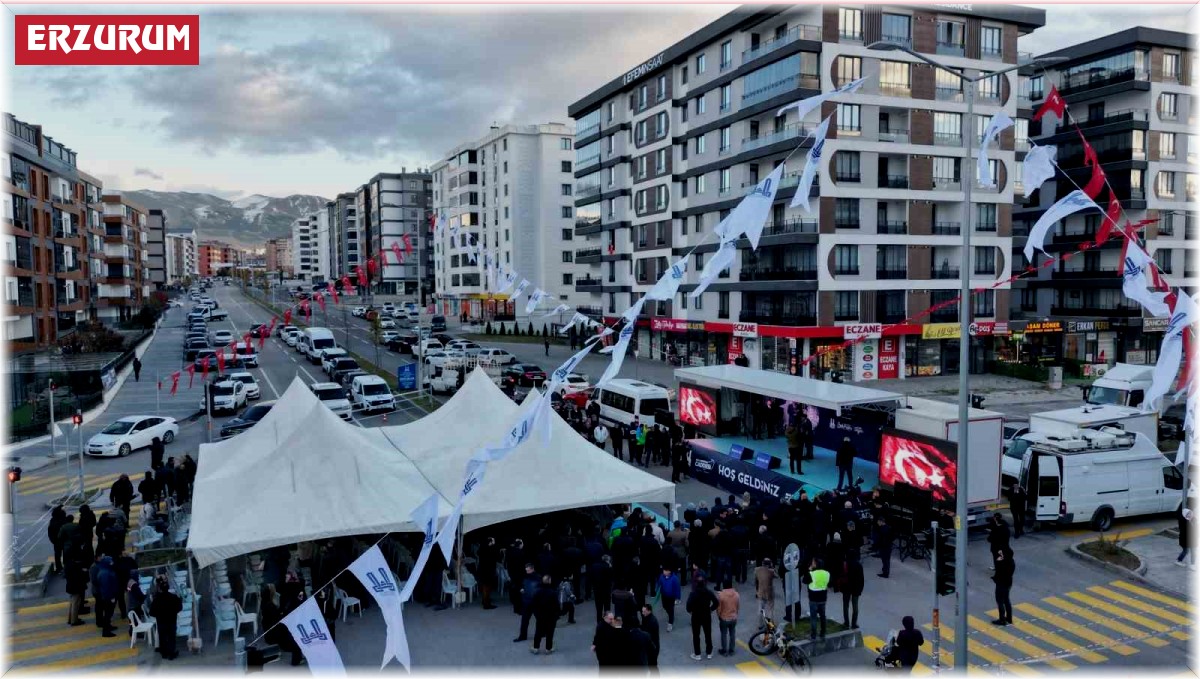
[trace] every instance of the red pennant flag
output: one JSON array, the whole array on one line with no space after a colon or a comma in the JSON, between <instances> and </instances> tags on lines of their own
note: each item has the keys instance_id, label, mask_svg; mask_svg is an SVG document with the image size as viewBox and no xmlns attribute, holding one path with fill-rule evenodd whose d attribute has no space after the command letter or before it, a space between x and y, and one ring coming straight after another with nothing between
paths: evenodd
<instances>
[{"instance_id":1,"label":"red pennant flag","mask_svg":"<svg viewBox=\"0 0 1200 679\"><path fill-rule=\"evenodd\" d=\"M1101 245L1107 241L1110 236L1113 229L1119 224L1118 220L1121 207L1119 202L1115 195L1110 191L1110 197L1105 219L1101 223L1096 236L1095 242L1097 246Z\"/></svg>"},{"instance_id":2,"label":"red pennant flag","mask_svg":"<svg viewBox=\"0 0 1200 679\"><path fill-rule=\"evenodd\" d=\"M325 312L325 304L324 295L320 293L316 293L315 297L322 311Z\"/></svg>"},{"instance_id":3,"label":"red pennant flag","mask_svg":"<svg viewBox=\"0 0 1200 679\"><path fill-rule=\"evenodd\" d=\"M290 308L285 310L283 318L284 325L289 325L291 320L292 315L292 311Z\"/></svg>"},{"instance_id":4,"label":"red pennant flag","mask_svg":"<svg viewBox=\"0 0 1200 679\"><path fill-rule=\"evenodd\" d=\"M195 372L195 368L194 364L189 364L186 369L189 374L189 390L193 385L194 376Z\"/></svg>"},{"instance_id":5,"label":"red pennant flag","mask_svg":"<svg viewBox=\"0 0 1200 679\"><path fill-rule=\"evenodd\" d=\"M405 233L407 234L402 234L402 239L404 243L404 249L405 253L411 255L413 251L413 246L409 234Z\"/></svg>"},{"instance_id":6,"label":"red pennant flag","mask_svg":"<svg viewBox=\"0 0 1200 679\"><path fill-rule=\"evenodd\" d=\"M206 380L209 368L209 363L210 359L207 355L202 361L202 379Z\"/></svg>"},{"instance_id":7,"label":"red pennant flag","mask_svg":"<svg viewBox=\"0 0 1200 679\"><path fill-rule=\"evenodd\" d=\"M393 242L390 247L398 263L404 263L404 257L398 243Z\"/></svg>"},{"instance_id":8,"label":"red pennant flag","mask_svg":"<svg viewBox=\"0 0 1200 679\"><path fill-rule=\"evenodd\" d=\"M311 322L311 306L306 299L303 303L302 301L301 309L304 314L306 318L306 322Z\"/></svg>"},{"instance_id":9,"label":"red pennant flag","mask_svg":"<svg viewBox=\"0 0 1200 679\"><path fill-rule=\"evenodd\" d=\"M373 276L376 272L377 266L375 258L372 258L367 261L367 268L369 276Z\"/></svg>"},{"instance_id":10,"label":"red pennant flag","mask_svg":"<svg viewBox=\"0 0 1200 679\"><path fill-rule=\"evenodd\" d=\"M387 265L386 256L386 250L381 250L377 256L379 261L379 265L382 267Z\"/></svg>"},{"instance_id":11,"label":"red pennant flag","mask_svg":"<svg viewBox=\"0 0 1200 679\"><path fill-rule=\"evenodd\" d=\"M351 283L348 275L344 275L341 280L344 294L352 294L352 289L353 287Z\"/></svg>"},{"instance_id":12,"label":"red pennant flag","mask_svg":"<svg viewBox=\"0 0 1200 679\"><path fill-rule=\"evenodd\" d=\"M1082 189L1084 193L1094 200L1099 194L1104 187L1106 179L1106 174L1098 162L1092 166L1092 175L1089 181Z\"/></svg>"},{"instance_id":13,"label":"red pennant flag","mask_svg":"<svg viewBox=\"0 0 1200 679\"><path fill-rule=\"evenodd\" d=\"M248 352L252 349L252 337L250 333L246 333L243 337L245 347Z\"/></svg>"},{"instance_id":14,"label":"red pennant flag","mask_svg":"<svg viewBox=\"0 0 1200 679\"><path fill-rule=\"evenodd\" d=\"M265 340L271 333L269 327L266 332L260 333L259 338L259 348L260 352L264 348Z\"/></svg>"},{"instance_id":15,"label":"red pennant flag","mask_svg":"<svg viewBox=\"0 0 1200 679\"><path fill-rule=\"evenodd\" d=\"M217 368L219 374L223 374L225 362L224 357L224 353L225 352L221 351L216 354L216 358Z\"/></svg>"},{"instance_id":16,"label":"red pennant flag","mask_svg":"<svg viewBox=\"0 0 1200 679\"><path fill-rule=\"evenodd\" d=\"M1035 121L1040 120L1043 115L1049 111L1053 111L1059 120L1063 120L1066 103L1058 92L1056 87L1052 86L1046 100L1033 117Z\"/></svg>"},{"instance_id":17,"label":"red pennant flag","mask_svg":"<svg viewBox=\"0 0 1200 679\"><path fill-rule=\"evenodd\" d=\"M333 281L329 281L328 284L327 289L334 303L338 305L339 301L338 294L336 290L336 286L334 285Z\"/></svg>"},{"instance_id":18,"label":"red pennant flag","mask_svg":"<svg viewBox=\"0 0 1200 679\"><path fill-rule=\"evenodd\" d=\"M178 370L171 375L172 382L172 386L170 391L170 395L174 396L177 392L179 380L180 380L181 374Z\"/></svg>"},{"instance_id":19,"label":"red pennant flag","mask_svg":"<svg viewBox=\"0 0 1200 679\"><path fill-rule=\"evenodd\" d=\"M356 266L356 274L358 279L359 285L364 287L368 286L368 281L367 272L363 270L361 266Z\"/></svg>"},{"instance_id":20,"label":"red pennant flag","mask_svg":"<svg viewBox=\"0 0 1200 679\"><path fill-rule=\"evenodd\" d=\"M1179 380L1176 389L1181 390L1187 388L1189 384L1193 384L1195 366L1191 350L1192 340L1191 332L1185 330L1182 335L1183 347L1183 366L1179 376Z\"/></svg>"}]
</instances>

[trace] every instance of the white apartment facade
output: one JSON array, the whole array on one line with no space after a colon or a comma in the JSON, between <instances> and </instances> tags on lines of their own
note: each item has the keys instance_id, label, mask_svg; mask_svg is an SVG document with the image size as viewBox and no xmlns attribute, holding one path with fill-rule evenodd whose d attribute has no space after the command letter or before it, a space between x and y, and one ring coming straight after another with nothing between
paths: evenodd
<instances>
[{"instance_id":1,"label":"white apartment facade","mask_svg":"<svg viewBox=\"0 0 1200 679\"><path fill-rule=\"evenodd\" d=\"M293 271L295 276L304 280L317 281L328 279L328 248L327 241L329 234L327 223L328 219L325 210L295 219L292 224L292 245Z\"/></svg>"},{"instance_id":2,"label":"white apartment facade","mask_svg":"<svg viewBox=\"0 0 1200 679\"><path fill-rule=\"evenodd\" d=\"M167 282L171 284L177 283L188 277L198 276L196 245L196 236L194 231L187 234L175 234L167 233L165 237L165 245L166 251L165 258Z\"/></svg>"},{"instance_id":3,"label":"white apartment facade","mask_svg":"<svg viewBox=\"0 0 1200 679\"><path fill-rule=\"evenodd\" d=\"M479 139L459 145L431 168L433 179L433 212L446 214L447 227L434 243L434 272L436 291L444 312L456 315L466 313L472 318L499 319L524 318L528 295L539 287L550 295L533 314L537 318L560 304L576 305L580 298L575 289L579 254L590 254L575 232L574 130L569 124L552 123L495 127ZM472 262L465 245L475 242L530 284L516 304L510 299L513 289L498 295L488 279L484 255ZM548 320L561 323L570 319L570 312ZM458 228L457 242L449 235L452 228Z\"/></svg>"}]
</instances>

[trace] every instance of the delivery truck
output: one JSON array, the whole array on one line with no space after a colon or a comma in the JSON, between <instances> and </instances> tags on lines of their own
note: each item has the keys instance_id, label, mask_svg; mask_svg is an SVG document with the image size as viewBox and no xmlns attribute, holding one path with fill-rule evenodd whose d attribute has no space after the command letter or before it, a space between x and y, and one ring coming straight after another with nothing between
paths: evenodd
<instances>
[{"instance_id":1,"label":"delivery truck","mask_svg":"<svg viewBox=\"0 0 1200 679\"><path fill-rule=\"evenodd\" d=\"M1099 405L1085 404L1079 407L1030 414L1030 431L1036 432L1068 434L1081 429L1098 429L1106 426L1143 434L1157 447L1158 443L1158 414L1153 412L1145 412L1135 407L1112 404Z\"/></svg>"},{"instance_id":2,"label":"delivery truck","mask_svg":"<svg viewBox=\"0 0 1200 679\"><path fill-rule=\"evenodd\" d=\"M1144 399L1145 391L1151 386L1154 367L1121 363L1117 363L1094 381L1085 391L1085 401L1092 404L1101 405L1107 404L1133 407L1140 406Z\"/></svg>"}]
</instances>

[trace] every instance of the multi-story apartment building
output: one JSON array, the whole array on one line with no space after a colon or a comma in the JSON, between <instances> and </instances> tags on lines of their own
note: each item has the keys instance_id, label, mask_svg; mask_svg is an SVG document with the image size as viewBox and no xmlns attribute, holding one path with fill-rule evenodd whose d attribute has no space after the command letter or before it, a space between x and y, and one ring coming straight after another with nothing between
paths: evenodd
<instances>
[{"instance_id":1,"label":"multi-story apartment building","mask_svg":"<svg viewBox=\"0 0 1200 679\"><path fill-rule=\"evenodd\" d=\"M198 275L197 264L196 239L195 232L185 234L166 234L165 240L166 246L166 274L168 283L177 284L188 278Z\"/></svg>"},{"instance_id":2,"label":"multi-story apartment building","mask_svg":"<svg viewBox=\"0 0 1200 679\"><path fill-rule=\"evenodd\" d=\"M3 168L5 187L3 196L4 278L4 303L6 310L3 327L3 339L11 352L24 351L48 347L89 317L91 290L89 283L88 252L92 235L104 227L90 221L93 210L88 200L99 201L98 192L89 191L85 179L100 184L78 170L76 153L43 133L42 127L21 121L6 113L4 117L5 141L0 164Z\"/></svg>"},{"instance_id":3,"label":"multi-story apartment building","mask_svg":"<svg viewBox=\"0 0 1200 679\"><path fill-rule=\"evenodd\" d=\"M322 228L321 222L325 220L322 212L296 218L292 224L291 249L292 257L291 261L292 271L295 276L307 280L326 280L328 269L326 258L327 250L326 241L328 237L328 228Z\"/></svg>"},{"instance_id":4,"label":"multi-story apartment building","mask_svg":"<svg viewBox=\"0 0 1200 679\"><path fill-rule=\"evenodd\" d=\"M382 294L411 296L422 304L433 291L433 260L429 219L432 200L432 175L426 170L411 172L402 167L400 173L379 173L355 191L352 216L348 211L351 207L348 198L342 213L347 219L341 221L347 234L353 232L350 222L357 228L357 263L349 266L351 240L346 241L347 273L352 274L357 266L367 267L366 262L383 252L386 263L371 279L373 291ZM405 233L409 236L414 252L406 256L403 263L398 263L392 249L393 243L403 250Z\"/></svg>"},{"instance_id":5,"label":"multi-story apartment building","mask_svg":"<svg viewBox=\"0 0 1200 679\"><path fill-rule=\"evenodd\" d=\"M1019 158L1032 143L1057 146L1057 162L1064 172L1025 199L1021 191L1014 223L1013 260L1022 265L1027 231L1051 204L1087 182L1092 172L1085 166L1080 131L1092 146L1124 213L1122 223L1157 218L1142 233L1144 245L1171 283L1194 290L1198 282L1195 266L1197 175L1200 141L1192 132L1196 117L1196 55L1190 34L1142 27L1135 27L1043 55L1066 59L1044 70L1022 70L1017 142ZM1007 350L1049 360L1069 359L1085 364L1124 362L1153 364L1167 320L1150 318L1122 292L1121 238L1114 237L1103 245L1042 270L1014 285L1014 318L1050 319L1042 324L1049 332L1024 338L1024 346L1010 345ZM1095 236L1103 217L1094 211L1060 220L1047 236L1047 250L1052 256L1074 251ZM1052 111L1035 122L1033 117L1053 85L1065 100L1069 117L1060 121ZM1097 197L1101 207L1108 207L1108 187Z\"/></svg>"},{"instance_id":6,"label":"multi-story apartment building","mask_svg":"<svg viewBox=\"0 0 1200 679\"><path fill-rule=\"evenodd\" d=\"M593 249L578 249L574 231L574 129L560 122L536 125L493 127L487 135L453 149L432 169L434 211L446 213L448 227L434 244L434 266L437 294L446 311L457 314L467 313L474 318L511 318L515 312L524 317L524 303L509 303L509 294L495 295L488 285L484 256L473 264L464 246L474 241L531 282L527 295L537 286L552 295L543 305L547 311L561 302L573 301L576 296L574 282L576 257L594 255ZM457 242L448 233L452 227L459 227Z\"/></svg>"},{"instance_id":7,"label":"multi-story apartment building","mask_svg":"<svg viewBox=\"0 0 1200 679\"><path fill-rule=\"evenodd\" d=\"M271 273L282 272L290 276L293 270L293 258L290 238L277 238L268 240L265 245L265 270Z\"/></svg>"},{"instance_id":8,"label":"multi-story apartment building","mask_svg":"<svg viewBox=\"0 0 1200 679\"><path fill-rule=\"evenodd\" d=\"M167 283L166 249L167 219L162 209L149 209L146 230L147 262L146 280L153 290L161 290Z\"/></svg>"},{"instance_id":9,"label":"multi-story apartment building","mask_svg":"<svg viewBox=\"0 0 1200 679\"><path fill-rule=\"evenodd\" d=\"M353 276L357 267L365 262L359 253L365 249L365 238L357 218L357 192L340 193L335 199L326 203L326 210L330 227L329 237L330 277L339 279L345 276Z\"/></svg>"},{"instance_id":10,"label":"multi-story apartment building","mask_svg":"<svg viewBox=\"0 0 1200 679\"><path fill-rule=\"evenodd\" d=\"M722 363L742 354L764 369L796 372L797 360L860 333L879 332L875 324L896 324L884 338L824 353L803 371L816 378L850 368L855 379L942 374L958 370L958 304L908 323L900 323L958 295L960 266L970 266L972 288L988 287L1010 275L1014 130L1004 132L990 152L997 188L975 191L973 205L965 206L963 186L976 172L964 144L967 134L980 134L997 111L1016 117L1016 72L984 80L976 100L977 130L968 129L962 80L903 53L869 48L876 41L896 42L975 77L1018 63L1017 38L1044 25L1044 11L1012 6L778 5L735 10L654 56L569 106L576 123L576 236L595 252L576 273L576 290L590 294L590 307L610 321L644 293L675 259L695 248L687 280L674 300L646 306L636 334L639 354L691 363ZM741 241L739 260L698 299L687 300L705 260L718 248L712 230L749 191L792 152L758 250ZM788 207L803 169L807 135L827 116L833 116L813 198L813 217ZM1007 328L1010 290L1004 285L974 297L968 308L983 336ZM800 121L793 110L777 116L783 106L862 78L868 79L857 93L836 98ZM993 337L974 338L971 370L983 370ZM963 253L960 235L973 210L972 252Z\"/></svg>"},{"instance_id":11,"label":"multi-story apartment building","mask_svg":"<svg viewBox=\"0 0 1200 679\"><path fill-rule=\"evenodd\" d=\"M128 320L139 311L151 288L147 275L149 267L147 209L119 193L106 193L102 196L104 229L103 236L104 274L99 283L96 304L97 319L107 324L114 324Z\"/></svg>"},{"instance_id":12,"label":"multi-story apartment building","mask_svg":"<svg viewBox=\"0 0 1200 679\"><path fill-rule=\"evenodd\" d=\"M242 251L231 244L221 241L212 240L210 241L203 241L197 246L198 270L199 275L206 277L228 273L228 269L236 268L241 263Z\"/></svg>"}]
</instances>

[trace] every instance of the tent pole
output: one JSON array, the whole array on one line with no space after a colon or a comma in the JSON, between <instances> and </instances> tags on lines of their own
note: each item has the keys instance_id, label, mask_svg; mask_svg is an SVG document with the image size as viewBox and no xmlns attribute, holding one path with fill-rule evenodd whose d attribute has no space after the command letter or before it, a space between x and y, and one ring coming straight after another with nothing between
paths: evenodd
<instances>
[{"instance_id":1,"label":"tent pole","mask_svg":"<svg viewBox=\"0 0 1200 679\"><path fill-rule=\"evenodd\" d=\"M463 531L464 519L460 518L457 528L456 545L456 550L458 557L456 564L456 580L460 592L463 588L462 581L463 571ZM458 607L458 592L455 593L454 607Z\"/></svg>"},{"instance_id":2,"label":"tent pole","mask_svg":"<svg viewBox=\"0 0 1200 679\"><path fill-rule=\"evenodd\" d=\"M188 571L189 587L193 602L192 611L192 634L189 640L189 650L195 648L196 644L193 640L199 640L198 623L198 611L199 607L196 603L195 594L197 590L196 585L196 581L192 566L192 559L190 553L185 552L185 559Z\"/></svg>"}]
</instances>

